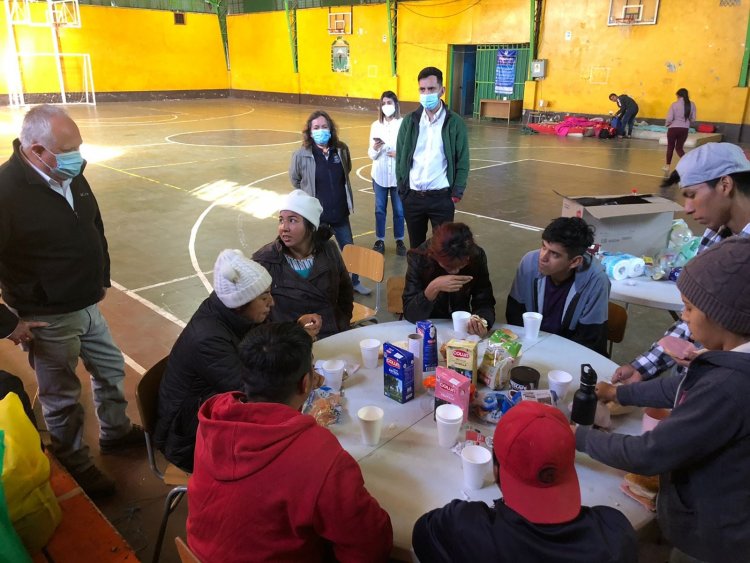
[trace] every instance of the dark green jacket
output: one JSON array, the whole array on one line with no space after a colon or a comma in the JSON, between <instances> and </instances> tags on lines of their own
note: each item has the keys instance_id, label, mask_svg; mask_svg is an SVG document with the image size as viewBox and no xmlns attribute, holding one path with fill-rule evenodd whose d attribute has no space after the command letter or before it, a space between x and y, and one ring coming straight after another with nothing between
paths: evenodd
<instances>
[{"instance_id":1,"label":"dark green jacket","mask_svg":"<svg viewBox=\"0 0 750 563\"><path fill-rule=\"evenodd\" d=\"M463 119L444 106L446 114L442 130L442 137L447 163L447 177L451 187L453 197L462 198L467 182L469 170L469 148L466 127ZM424 109L421 107L405 117L400 128L397 141L397 179L399 195L405 196L410 191L409 176L419 133L419 123Z\"/></svg>"}]
</instances>

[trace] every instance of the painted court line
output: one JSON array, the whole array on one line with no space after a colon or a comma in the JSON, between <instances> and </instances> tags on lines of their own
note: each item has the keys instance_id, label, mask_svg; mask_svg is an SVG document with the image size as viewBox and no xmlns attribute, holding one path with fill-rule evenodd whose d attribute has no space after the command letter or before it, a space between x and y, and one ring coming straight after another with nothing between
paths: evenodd
<instances>
[{"instance_id":1,"label":"painted court line","mask_svg":"<svg viewBox=\"0 0 750 563\"><path fill-rule=\"evenodd\" d=\"M608 171L645 176L650 177L656 177L660 178L664 176L651 174L629 171L630 170L616 169L606 168L594 166L554 161L530 158L526 160L546 163L560 165L577 167L589 169Z\"/></svg>"},{"instance_id":2,"label":"painted court line","mask_svg":"<svg viewBox=\"0 0 750 563\"><path fill-rule=\"evenodd\" d=\"M131 290L129 290L123 286L112 280L111 283L112 287L124 293L148 308L164 317L182 328L186 327L186 323L171 313L138 295Z\"/></svg>"},{"instance_id":3,"label":"painted court line","mask_svg":"<svg viewBox=\"0 0 750 563\"><path fill-rule=\"evenodd\" d=\"M139 364L125 353L121 351L124 359L125 363L129 366L141 376L145 374L146 370Z\"/></svg>"},{"instance_id":4,"label":"painted court line","mask_svg":"<svg viewBox=\"0 0 750 563\"><path fill-rule=\"evenodd\" d=\"M174 283L187 280L198 276L198 273L189 275L162 282L157 283L130 290L130 291L135 292L140 292L155 288L165 286ZM204 274L208 274L212 271L205 271Z\"/></svg>"}]
</instances>

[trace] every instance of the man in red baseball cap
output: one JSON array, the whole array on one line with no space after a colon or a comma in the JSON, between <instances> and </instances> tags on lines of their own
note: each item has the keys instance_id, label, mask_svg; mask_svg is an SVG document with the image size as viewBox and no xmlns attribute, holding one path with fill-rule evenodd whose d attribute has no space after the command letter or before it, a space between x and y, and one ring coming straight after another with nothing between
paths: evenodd
<instances>
[{"instance_id":1,"label":"man in red baseball cap","mask_svg":"<svg viewBox=\"0 0 750 563\"><path fill-rule=\"evenodd\" d=\"M455 500L443 507L423 515L415 524L412 541L415 552L420 561L461 563L478 561L540 563L545 562L598 563L603 561L628 563L637 561L637 542L634 530L624 515L610 506L582 507L580 489L575 466L575 439L568 422L559 410L539 403L523 401L502 417L495 431L493 441L493 466L495 480L504 495L492 508L483 502Z\"/></svg>"}]
</instances>

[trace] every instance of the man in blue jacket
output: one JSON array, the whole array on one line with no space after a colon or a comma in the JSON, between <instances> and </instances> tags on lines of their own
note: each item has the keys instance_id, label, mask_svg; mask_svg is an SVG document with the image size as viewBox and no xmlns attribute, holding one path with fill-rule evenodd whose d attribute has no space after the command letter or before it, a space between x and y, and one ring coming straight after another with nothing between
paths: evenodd
<instances>
[{"instance_id":1,"label":"man in blue jacket","mask_svg":"<svg viewBox=\"0 0 750 563\"><path fill-rule=\"evenodd\" d=\"M594 243L593 229L580 218L560 217L551 222L543 232L541 249L527 253L521 261L507 301L506 316L508 324L523 326L522 314L526 312L537 312L543 315L541 330L562 336L602 354L606 354L608 309L610 282L600 263L585 251Z\"/></svg>"}]
</instances>

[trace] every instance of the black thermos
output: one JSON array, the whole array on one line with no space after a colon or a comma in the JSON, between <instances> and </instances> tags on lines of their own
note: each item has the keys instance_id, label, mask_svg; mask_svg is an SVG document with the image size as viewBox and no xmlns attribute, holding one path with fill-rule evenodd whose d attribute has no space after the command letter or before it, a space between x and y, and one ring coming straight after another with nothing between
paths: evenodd
<instances>
[{"instance_id":1,"label":"black thermos","mask_svg":"<svg viewBox=\"0 0 750 563\"><path fill-rule=\"evenodd\" d=\"M597 374L590 364L581 364L580 387L575 393L572 406L571 421L581 425L591 425L594 423L597 405L597 398L595 392L595 388L597 380Z\"/></svg>"}]
</instances>

